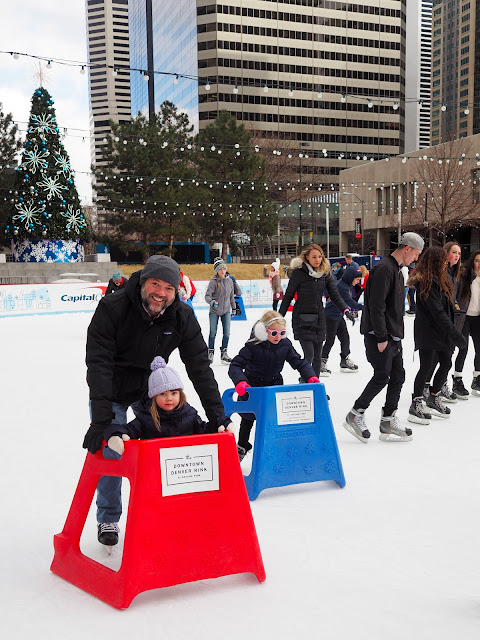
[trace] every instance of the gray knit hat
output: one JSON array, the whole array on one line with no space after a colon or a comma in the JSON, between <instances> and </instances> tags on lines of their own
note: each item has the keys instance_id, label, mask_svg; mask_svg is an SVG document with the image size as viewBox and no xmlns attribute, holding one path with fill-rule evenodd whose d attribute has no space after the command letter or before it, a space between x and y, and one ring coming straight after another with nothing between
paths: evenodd
<instances>
[{"instance_id":1,"label":"gray knit hat","mask_svg":"<svg viewBox=\"0 0 480 640\"><path fill-rule=\"evenodd\" d=\"M165 360L160 356L156 356L150 366L152 372L149 377L148 384L148 394L151 399L162 392L185 388L177 372L174 370L166 366Z\"/></svg>"},{"instance_id":2,"label":"gray knit hat","mask_svg":"<svg viewBox=\"0 0 480 640\"><path fill-rule=\"evenodd\" d=\"M179 265L170 257L162 255L156 255L149 258L142 269L140 277L140 282L141 286L148 278L155 278L171 284L178 291L181 278Z\"/></svg>"},{"instance_id":3,"label":"gray knit hat","mask_svg":"<svg viewBox=\"0 0 480 640\"><path fill-rule=\"evenodd\" d=\"M227 269L227 267L223 260L222 259L218 260L218 258L214 263L214 273L217 274L219 270L223 269Z\"/></svg>"}]
</instances>

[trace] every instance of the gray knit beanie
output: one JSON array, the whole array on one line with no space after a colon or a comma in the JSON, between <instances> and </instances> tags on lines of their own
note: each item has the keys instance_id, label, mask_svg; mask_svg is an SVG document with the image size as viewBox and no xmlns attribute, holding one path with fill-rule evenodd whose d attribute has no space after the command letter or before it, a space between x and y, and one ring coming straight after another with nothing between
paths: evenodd
<instances>
[{"instance_id":1,"label":"gray knit beanie","mask_svg":"<svg viewBox=\"0 0 480 640\"><path fill-rule=\"evenodd\" d=\"M170 257L162 255L156 255L149 258L142 269L140 277L140 282L141 286L148 278L155 278L171 284L178 291L181 278L179 265Z\"/></svg>"},{"instance_id":2,"label":"gray knit beanie","mask_svg":"<svg viewBox=\"0 0 480 640\"><path fill-rule=\"evenodd\" d=\"M185 388L177 372L174 370L166 366L165 360L160 356L156 356L150 366L152 372L149 377L148 384L148 394L151 399L162 392Z\"/></svg>"},{"instance_id":3,"label":"gray knit beanie","mask_svg":"<svg viewBox=\"0 0 480 640\"><path fill-rule=\"evenodd\" d=\"M223 260L221 259L217 259L214 263L214 273L217 274L219 270L223 269L227 269L227 267Z\"/></svg>"}]
</instances>

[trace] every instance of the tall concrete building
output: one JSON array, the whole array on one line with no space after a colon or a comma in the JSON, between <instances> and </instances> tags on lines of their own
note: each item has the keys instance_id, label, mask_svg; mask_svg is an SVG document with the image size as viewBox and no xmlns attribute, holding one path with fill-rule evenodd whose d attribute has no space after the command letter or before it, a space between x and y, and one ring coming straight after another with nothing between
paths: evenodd
<instances>
[{"instance_id":1,"label":"tall concrete building","mask_svg":"<svg viewBox=\"0 0 480 640\"><path fill-rule=\"evenodd\" d=\"M435 145L453 139L470 136L480 132L480 104L477 99L480 94L480 66L477 61L480 54L480 41L478 37L480 16L480 3L476 0L433 0L432 33L432 119L431 144Z\"/></svg>"},{"instance_id":2,"label":"tall concrete building","mask_svg":"<svg viewBox=\"0 0 480 640\"><path fill-rule=\"evenodd\" d=\"M128 6L128 0L86 0L87 34L89 73L90 118L92 165L101 163L104 137L111 131L109 124L110 120L122 123L130 121L131 117Z\"/></svg>"},{"instance_id":3,"label":"tall concrete building","mask_svg":"<svg viewBox=\"0 0 480 640\"><path fill-rule=\"evenodd\" d=\"M430 146L431 82L431 67L432 53L431 48L432 36L432 8L433 0L407 0L406 43L406 93L405 116L405 153Z\"/></svg>"},{"instance_id":4,"label":"tall concrete building","mask_svg":"<svg viewBox=\"0 0 480 640\"><path fill-rule=\"evenodd\" d=\"M186 111L196 127L203 128L225 108L249 128L257 130L261 136L278 140L278 147L308 148L301 172L317 181L337 183L339 170L370 160L403 153L405 141L405 67L406 0L359 0L355 3L326 0L232 0L227 4L214 3L209 0L129 0L131 66L148 72L131 71L132 113L153 113L166 98Z\"/></svg>"}]
</instances>

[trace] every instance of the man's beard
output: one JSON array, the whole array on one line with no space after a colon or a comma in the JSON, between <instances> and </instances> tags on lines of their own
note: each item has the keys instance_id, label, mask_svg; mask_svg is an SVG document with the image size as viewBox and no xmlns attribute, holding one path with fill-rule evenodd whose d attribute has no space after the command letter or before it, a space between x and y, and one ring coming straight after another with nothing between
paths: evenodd
<instances>
[{"instance_id":1,"label":"man's beard","mask_svg":"<svg viewBox=\"0 0 480 640\"><path fill-rule=\"evenodd\" d=\"M155 315L163 312L167 307L171 305L174 299L168 302L165 297L161 296L163 298L162 302L155 300L154 303L155 307L152 306L151 299L152 294L146 294L142 285L141 292L141 296L142 302L144 306L150 314Z\"/></svg>"}]
</instances>

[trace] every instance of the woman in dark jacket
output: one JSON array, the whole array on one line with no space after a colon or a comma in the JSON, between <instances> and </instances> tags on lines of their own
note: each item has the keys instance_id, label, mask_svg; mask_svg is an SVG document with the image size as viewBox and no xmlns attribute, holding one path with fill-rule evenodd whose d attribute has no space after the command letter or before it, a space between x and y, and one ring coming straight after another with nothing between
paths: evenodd
<instances>
[{"instance_id":1,"label":"woman in dark jacket","mask_svg":"<svg viewBox=\"0 0 480 640\"><path fill-rule=\"evenodd\" d=\"M408 418L410 422L429 424L431 414L448 419L451 410L442 403L439 394L446 380L451 364L451 360L454 344L461 348L466 342L461 333L454 325L454 292L452 284L447 274L447 255L445 249L440 247L430 247L423 253L415 271L407 283L416 287L416 314L414 328L415 348L419 350L420 367L414 382L414 390ZM438 358L439 366L433 379L425 410L423 394L426 378L430 373L434 359Z\"/></svg>"},{"instance_id":2,"label":"woman in dark jacket","mask_svg":"<svg viewBox=\"0 0 480 640\"><path fill-rule=\"evenodd\" d=\"M321 365L322 349L326 336L326 325L323 301L323 296L328 293L330 298L340 311L353 321L353 316L338 292L335 279L332 275L329 262L325 258L322 248L316 244L311 244L302 251L299 257L292 261L293 270L290 276L290 280L279 311L284 317L295 294L297 298L293 308L292 319L292 325L295 339L299 341L302 347L305 359L312 364L316 377L320 375Z\"/></svg>"}]
</instances>

